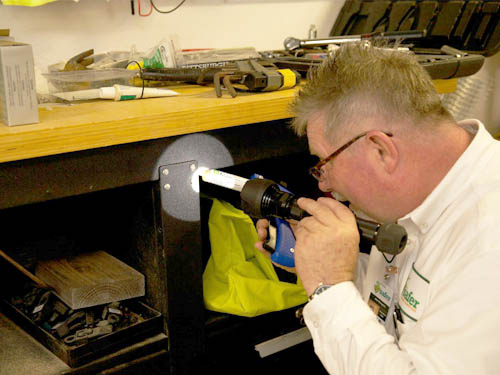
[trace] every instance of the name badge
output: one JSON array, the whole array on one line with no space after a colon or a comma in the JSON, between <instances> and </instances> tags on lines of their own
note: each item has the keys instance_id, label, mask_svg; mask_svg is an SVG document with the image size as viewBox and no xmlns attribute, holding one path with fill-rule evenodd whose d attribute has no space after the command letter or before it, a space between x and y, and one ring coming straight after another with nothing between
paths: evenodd
<instances>
[{"instance_id":1,"label":"name badge","mask_svg":"<svg viewBox=\"0 0 500 375\"><path fill-rule=\"evenodd\" d=\"M379 322L385 325L393 297L393 290L384 283L380 281L376 281L371 292L369 297L368 304L378 318Z\"/></svg>"}]
</instances>

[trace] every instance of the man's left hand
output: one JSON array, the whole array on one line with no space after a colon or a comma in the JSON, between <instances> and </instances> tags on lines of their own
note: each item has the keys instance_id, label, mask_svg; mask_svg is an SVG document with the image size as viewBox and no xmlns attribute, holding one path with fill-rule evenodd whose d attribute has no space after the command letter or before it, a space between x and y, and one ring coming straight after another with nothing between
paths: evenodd
<instances>
[{"instance_id":1,"label":"man's left hand","mask_svg":"<svg viewBox=\"0 0 500 375\"><path fill-rule=\"evenodd\" d=\"M312 215L303 219L299 222L294 231L296 238L295 251L294 255L297 272L308 295L311 295L320 283L334 285L341 282L354 280L355 276L360 237L354 214L343 204L331 198L320 198L316 201L308 198L300 198L297 203L300 207Z\"/></svg>"}]
</instances>

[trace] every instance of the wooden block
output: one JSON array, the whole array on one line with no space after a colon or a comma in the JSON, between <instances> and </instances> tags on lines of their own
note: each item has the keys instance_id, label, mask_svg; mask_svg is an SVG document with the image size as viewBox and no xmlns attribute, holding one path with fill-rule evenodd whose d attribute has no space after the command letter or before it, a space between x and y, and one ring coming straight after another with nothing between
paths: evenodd
<instances>
[{"instance_id":1,"label":"wooden block","mask_svg":"<svg viewBox=\"0 0 500 375\"><path fill-rule=\"evenodd\" d=\"M35 271L36 276L52 287L60 298L73 309L78 309L143 296L145 292L145 279L142 274L104 251L90 252L71 257L38 262Z\"/></svg>"}]
</instances>

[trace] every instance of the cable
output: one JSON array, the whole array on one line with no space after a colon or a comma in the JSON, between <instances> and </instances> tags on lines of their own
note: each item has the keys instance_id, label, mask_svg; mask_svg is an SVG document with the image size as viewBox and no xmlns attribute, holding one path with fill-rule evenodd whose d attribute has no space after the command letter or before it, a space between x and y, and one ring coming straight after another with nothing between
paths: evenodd
<instances>
[{"instance_id":1,"label":"cable","mask_svg":"<svg viewBox=\"0 0 500 375\"><path fill-rule=\"evenodd\" d=\"M389 261L387 258L384 253L385 252L381 252L385 260L388 264L392 263L392 262L395 258L396 255L393 255L391 259Z\"/></svg>"},{"instance_id":2,"label":"cable","mask_svg":"<svg viewBox=\"0 0 500 375\"><path fill-rule=\"evenodd\" d=\"M154 0L150 0L150 3L152 7L153 8L158 12L164 14L172 13L173 12L179 8L180 6L184 4L186 0L182 0L179 4L170 10L166 11L163 11L157 8L153 1Z\"/></svg>"},{"instance_id":3,"label":"cable","mask_svg":"<svg viewBox=\"0 0 500 375\"><path fill-rule=\"evenodd\" d=\"M152 11L153 11L153 7L151 5L149 13L145 14L144 15L141 11L141 0L138 0L138 14L141 16L145 17L151 15Z\"/></svg>"},{"instance_id":4,"label":"cable","mask_svg":"<svg viewBox=\"0 0 500 375\"><path fill-rule=\"evenodd\" d=\"M140 76L142 81L142 86L141 97L138 99L142 99L144 94L145 82L143 78L142 72L142 68L139 62L135 60L131 60L133 61L129 61L126 67L128 68L128 67L131 63L135 63L138 67L140 72ZM140 0L138 0L139 2L140 4Z\"/></svg>"}]
</instances>

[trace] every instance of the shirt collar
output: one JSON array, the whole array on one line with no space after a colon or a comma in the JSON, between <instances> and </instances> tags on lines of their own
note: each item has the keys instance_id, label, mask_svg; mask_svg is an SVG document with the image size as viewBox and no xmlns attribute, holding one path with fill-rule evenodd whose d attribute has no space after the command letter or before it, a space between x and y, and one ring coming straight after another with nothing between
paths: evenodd
<instances>
[{"instance_id":1,"label":"shirt collar","mask_svg":"<svg viewBox=\"0 0 500 375\"><path fill-rule=\"evenodd\" d=\"M427 232L433 225L449 204L454 201L464 188L469 185L470 181L474 179L475 173L480 169L481 161L489 158L485 151L493 143L493 138L488 132L482 123L477 120L463 120L457 124L475 136L470 144L443 179L421 204L406 216L399 220L400 223L408 219L414 222L422 233Z\"/></svg>"}]
</instances>

